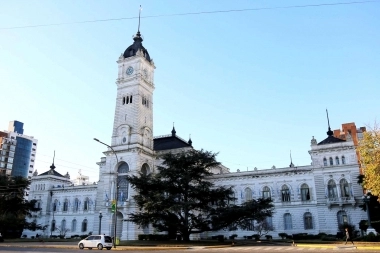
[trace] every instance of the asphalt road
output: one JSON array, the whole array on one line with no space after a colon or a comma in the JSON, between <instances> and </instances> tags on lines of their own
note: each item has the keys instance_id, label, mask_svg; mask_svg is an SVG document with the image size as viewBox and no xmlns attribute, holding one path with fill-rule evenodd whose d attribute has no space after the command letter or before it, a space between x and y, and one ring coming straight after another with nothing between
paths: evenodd
<instances>
[{"instance_id":1,"label":"asphalt road","mask_svg":"<svg viewBox=\"0 0 380 253\"><path fill-rule=\"evenodd\" d=\"M262 252L275 253L282 252L280 253L291 252L311 252L309 253L320 252L358 252L361 251L353 248L315 248L311 247L305 248L301 247L281 246L247 246L243 247L235 246L237 247L218 248L214 248L194 247L187 249L169 249L171 250L165 249L150 250L138 249L132 249L127 251L133 253L151 253L154 251L160 253L160 252L181 253L185 252L192 253L243 253ZM51 248L44 248L22 247L12 247L14 246L4 247L0 246L0 253L33 252L44 252L48 253L65 252L71 252L86 253L90 251L88 249L83 250L75 249ZM379 250L365 250L366 253L379 253ZM94 249L90 252L94 251L99 252L99 250ZM108 251L105 252L115 252L114 250Z\"/></svg>"}]
</instances>

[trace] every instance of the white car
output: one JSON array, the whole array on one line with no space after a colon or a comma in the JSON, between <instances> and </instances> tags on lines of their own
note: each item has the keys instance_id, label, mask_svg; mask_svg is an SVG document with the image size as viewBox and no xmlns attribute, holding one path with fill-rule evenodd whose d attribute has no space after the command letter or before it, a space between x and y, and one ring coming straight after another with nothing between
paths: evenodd
<instances>
[{"instance_id":1,"label":"white car","mask_svg":"<svg viewBox=\"0 0 380 253\"><path fill-rule=\"evenodd\" d=\"M111 249L113 245L112 243L112 239L110 236L100 235L92 235L82 240L78 243L79 249L89 248L87 249L97 248L101 251L104 247L105 248L108 250L110 250Z\"/></svg>"}]
</instances>

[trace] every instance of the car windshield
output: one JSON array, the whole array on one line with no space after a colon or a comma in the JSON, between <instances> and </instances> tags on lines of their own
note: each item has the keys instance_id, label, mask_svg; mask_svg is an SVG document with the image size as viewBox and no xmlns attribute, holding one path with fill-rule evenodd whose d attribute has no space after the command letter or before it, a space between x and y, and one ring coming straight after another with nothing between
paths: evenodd
<instances>
[{"instance_id":1,"label":"car windshield","mask_svg":"<svg viewBox=\"0 0 380 253\"><path fill-rule=\"evenodd\" d=\"M112 243L112 238L109 236L105 236L104 239L106 243Z\"/></svg>"}]
</instances>

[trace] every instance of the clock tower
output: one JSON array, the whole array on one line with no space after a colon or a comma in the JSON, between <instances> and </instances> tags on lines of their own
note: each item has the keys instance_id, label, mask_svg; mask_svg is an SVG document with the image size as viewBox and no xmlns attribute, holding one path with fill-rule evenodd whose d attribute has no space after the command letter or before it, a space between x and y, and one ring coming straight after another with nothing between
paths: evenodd
<instances>
[{"instance_id":1,"label":"clock tower","mask_svg":"<svg viewBox=\"0 0 380 253\"><path fill-rule=\"evenodd\" d=\"M103 228L102 232L106 232L112 236L115 235L122 240L134 240L141 231L135 224L127 221L128 214L134 212L136 207L132 197L135 193L133 189L126 179L126 175L136 174L139 172L146 174L153 172L154 168L153 133L153 106L154 74L155 66L146 48L142 45L143 39L138 28L138 31L133 39L133 44L128 47L120 56L117 61L118 67L118 75L116 81L117 90L115 110L111 144L106 152L104 152L105 155L98 164L100 168L96 202L98 203L96 211L104 213L103 222L110 225ZM116 202L116 216L112 210ZM100 226L99 222L95 219L95 227Z\"/></svg>"},{"instance_id":2,"label":"clock tower","mask_svg":"<svg viewBox=\"0 0 380 253\"><path fill-rule=\"evenodd\" d=\"M117 94L111 146L121 149L136 149L143 150L148 153L152 153L153 147L153 111L154 71L155 68L154 63L149 54L142 44L143 39L139 30L133 39L134 43L128 47L118 60L118 76L116 81L117 87Z\"/></svg>"}]
</instances>

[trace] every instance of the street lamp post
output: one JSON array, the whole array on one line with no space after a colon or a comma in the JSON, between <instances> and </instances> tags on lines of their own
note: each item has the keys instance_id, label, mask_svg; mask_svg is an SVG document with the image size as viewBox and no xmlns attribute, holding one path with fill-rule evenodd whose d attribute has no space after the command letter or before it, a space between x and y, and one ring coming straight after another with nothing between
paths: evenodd
<instances>
[{"instance_id":1,"label":"street lamp post","mask_svg":"<svg viewBox=\"0 0 380 253\"><path fill-rule=\"evenodd\" d=\"M102 213L100 210L99 215L99 233L98 233L100 236L101 232L101 222L103 215L102 217Z\"/></svg>"},{"instance_id":2,"label":"street lamp post","mask_svg":"<svg viewBox=\"0 0 380 253\"><path fill-rule=\"evenodd\" d=\"M117 176L115 181L116 191L116 196L115 200L116 200L115 206L114 221L114 241L113 239L114 248L116 248L116 240L117 222L117 211L118 193L118 183ZM95 138L94 139L94 140L106 146L112 150L116 158L117 162L116 164L118 164L118 158L115 151L114 150L111 146L105 143L100 141L99 139ZM117 175L117 170L116 173Z\"/></svg>"},{"instance_id":3,"label":"street lamp post","mask_svg":"<svg viewBox=\"0 0 380 253\"><path fill-rule=\"evenodd\" d=\"M370 200L370 196L366 195L365 194L362 198L364 202L366 205L367 215L368 223L367 234L371 232L374 232L372 233L376 234L376 230L372 228L371 223L370 215L369 204Z\"/></svg>"}]
</instances>

